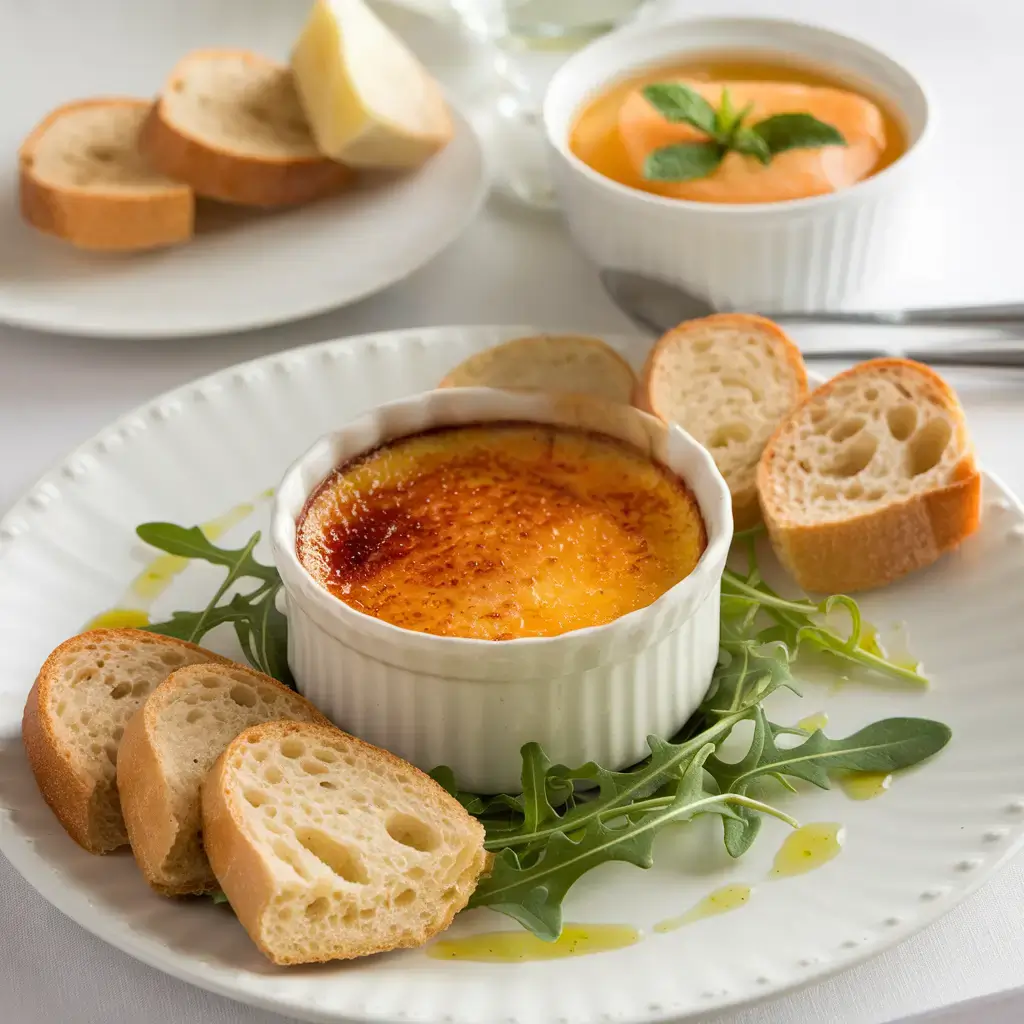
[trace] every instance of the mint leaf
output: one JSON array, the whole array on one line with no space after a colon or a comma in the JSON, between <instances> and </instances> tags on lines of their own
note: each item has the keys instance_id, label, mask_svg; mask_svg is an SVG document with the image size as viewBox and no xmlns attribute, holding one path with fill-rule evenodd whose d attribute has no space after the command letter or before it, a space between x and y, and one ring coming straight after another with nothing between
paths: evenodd
<instances>
[{"instance_id":1,"label":"mint leaf","mask_svg":"<svg viewBox=\"0 0 1024 1024\"><path fill-rule=\"evenodd\" d=\"M715 135L717 122L716 113L711 104L698 93L686 86L676 83L651 84L643 89L643 95L665 119L673 123L687 123L711 135Z\"/></svg>"},{"instance_id":2,"label":"mint leaf","mask_svg":"<svg viewBox=\"0 0 1024 1024\"><path fill-rule=\"evenodd\" d=\"M644 177L650 181L682 182L703 178L714 172L720 164L725 151L723 146L716 142L693 142L676 144L658 149L649 154L644 164Z\"/></svg>"},{"instance_id":3,"label":"mint leaf","mask_svg":"<svg viewBox=\"0 0 1024 1024\"><path fill-rule=\"evenodd\" d=\"M821 121L807 113L783 113L765 119L753 125L753 129L764 141L772 155L796 148L816 148L835 145L846 146L846 139L834 126Z\"/></svg>"},{"instance_id":4,"label":"mint leaf","mask_svg":"<svg viewBox=\"0 0 1024 1024\"><path fill-rule=\"evenodd\" d=\"M734 130L738 125L743 115L737 112L733 105L731 95L728 88L723 88L715 120L716 134L720 141L726 142L732 135ZM749 111L750 107L746 107L745 112Z\"/></svg>"},{"instance_id":5,"label":"mint leaf","mask_svg":"<svg viewBox=\"0 0 1024 1024\"><path fill-rule=\"evenodd\" d=\"M768 165L771 161L772 153L764 139L752 128L745 126L740 126L735 133L732 140L732 148L738 152L757 158L764 165Z\"/></svg>"}]
</instances>

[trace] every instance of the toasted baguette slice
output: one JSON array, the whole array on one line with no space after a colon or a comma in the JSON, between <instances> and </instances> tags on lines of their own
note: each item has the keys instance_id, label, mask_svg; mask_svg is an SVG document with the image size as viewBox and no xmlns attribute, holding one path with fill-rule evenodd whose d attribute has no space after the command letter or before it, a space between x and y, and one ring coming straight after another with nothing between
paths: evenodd
<instances>
[{"instance_id":1,"label":"toasted baguette slice","mask_svg":"<svg viewBox=\"0 0 1024 1024\"><path fill-rule=\"evenodd\" d=\"M172 245L191 239L194 228L194 196L189 188L150 168L138 151L139 132L152 104L145 100L114 98L77 101L55 109L28 136L19 150L20 210L28 224L83 249L119 251L139 250Z\"/></svg>"},{"instance_id":2,"label":"toasted baguette slice","mask_svg":"<svg viewBox=\"0 0 1024 1024\"><path fill-rule=\"evenodd\" d=\"M466 904L488 863L482 826L433 780L393 755L332 728L317 725L277 722L251 727L232 741L201 786L204 838L212 869L242 924L265 955L277 964L297 964L350 958L423 943L442 930Z\"/></svg>"},{"instance_id":3,"label":"toasted baguette slice","mask_svg":"<svg viewBox=\"0 0 1024 1024\"><path fill-rule=\"evenodd\" d=\"M622 404L630 404L636 385L636 378L628 363L604 342L596 338L578 335L540 335L515 339L475 354L451 370L440 382L440 387L485 387L550 391L591 395Z\"/></svg>"},{"instance_id":4,"label":"toasted baguette slice","mask_svg":"<svg viewBox=\"0 0 1024 1024\"><path fill-rule=\"evenodd\" d=\"M354 180L352 170L323 156L314 143L288 68L246 51L212 50L194 52L177 64L143 126L139 147L154 168L189 185L198 195L227 202L262 207L297 205L338 191Z\"/></svg>"},{"instance_id":5,"label":"toasted baguette slice","mask_svg":"<svg viewBox=\"0 0 1024 1024\"><path fill-rule=\"evenodd\" d=\"M247 727L266 721L286 719L331 724L310 702L270 677L238 665L191 665L172 673L147 699L125 728L118 757L117 780L126 827L136 861L150 885L165 896L197 894L217 889L216 881L203 850L201 836L200 783L229 742Z\"/></svg>"},{"instance_id":6,"label":"toasted baguette slice","mask_svg":"<svg viewBox=\"0 0 1024 1024\"><path fill-rule=\"evenodd\" d=\"M758 469L758 489L771 542L780 560L805 590L827 593L847 593L877 587L934 562L941 554L959 545L979 525L981 482L960 404L951 388L929 368L904 359L877 359L860 365L820 387L783 423L766 448Z\"/></svg>"},{"instance_id":7,"label":"toasted baguette slice","mask_svg":"<svg viewBox=\"0 0 1024 1024\"><path fill-rule=\"evenodd\" d=\"M177 668L198 663L224 661L219 656L184 641L132 629L104 629L81 633L58 646L44 663L26 701L21 729L26 753L42 795L70 836L90 853L106 853L128 843L116 782L116 761L124 727L152 690Z\"/></svg>"},{"instance_id":8,"label":"toasted baguette slice","mask_svg":"<svg viewBox=\"0 0 1024 1024\"><path fill-rule=\"evenodd\" d=\"M636 404L667 422L678 423L710 451L732 494L735 529L750 528L760 520L756 486L756 468L763 449L779 424L807 394L807 374L799 349L776 324L764 318L745 314L719 314L686 322L664 335L651 350L643 372Z\"/></svg>"}]
</instances>

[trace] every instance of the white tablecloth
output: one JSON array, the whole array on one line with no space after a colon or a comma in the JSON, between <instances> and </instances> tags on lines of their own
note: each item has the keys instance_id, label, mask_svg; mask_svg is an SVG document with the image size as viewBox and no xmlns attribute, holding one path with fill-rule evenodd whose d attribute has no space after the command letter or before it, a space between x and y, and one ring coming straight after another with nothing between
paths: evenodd
<instances>
[{"instance_id":1,"label":"white tablecloth","mask_svg":"<svg viewBox=\"0 0 1024 1024\"><path fill-rule=\"evenodd\" d=\"M405 283L352 308L286 327L229 338L150 343L108 342L53 338L0 328L0 512L48 465L120 413L168 388L239 360L315 340L397 327L449 323L527 322L594 332L621 332L629 326L602 295L591 267L572 250L559 221L494 202L454 247ZM678 6L690 11L738 11L792 15L836 25L907 55L931 82L939 114L929 178L920 192L919 232L908 240L901 270L869 297L874 305L1023 299L1018 241L1024 234L1024 135L1019 128L1018 47L1024 32L1024 6L1013 0L898 0L733 2L693 1ZM764 1006L716 1018L724 1024L798 1024L836 1021L875 1024L937 1009L942 1024L1024 1021L1024 993L965 1006L953 1004L1024 986L1024 858L1018 859L945 918L905 944L854 970ZM170 979L100 942L53 910L0 858L0 1022L14 1024L243 1024L280 1024L283 1018L239 1006ZM969 371L952 376L964 400L983 461L1017 489L1024 490L1024 373L986 374ZM809 347L836 334L819 330L799 333Z\"/></svg>"}]
</instances>

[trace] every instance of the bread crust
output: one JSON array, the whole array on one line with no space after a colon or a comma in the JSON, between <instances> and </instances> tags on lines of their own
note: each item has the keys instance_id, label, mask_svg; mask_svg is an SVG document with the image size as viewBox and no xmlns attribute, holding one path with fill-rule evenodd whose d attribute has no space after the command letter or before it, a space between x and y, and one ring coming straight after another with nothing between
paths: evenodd
<instances>
[{"instance_id":1,"label":"bread crust","mask_svg":"<svg viewBox=\"0 0 1024 1024\"><path fill-rule=\"evenodd\" d=\"M215 874L245 930L264 954L275 964L285 965L347 959L395 949L417 947L448 927L457 912L465 907L481 875L490 869L491 857L483 851L484 827L472 817L433 779L386 750L372 746L333 727L280 721L253 726L237 736L220 756L202 785L203 826L207 852ZM277 885L261 854L246 837L245 823L228 790L229 761L240 746L266 738L282 738L294 734L329 743L341 737L367 761L399 768L414 778L422 793L423 803L441 815L463 817L466 828L476 835L479 843L469 880L458 884L457 896L451 902L443 919L436 925L418 925L419 931L410 931L389 941L352 945L337 951L296 956L284 955L267 942L264 916L271 912Z\"/></svg>"},{"instance_id":2,"label":"bread crust","mask_svg":"<svg viewBox=\"0 0 1024 1024\"><path fill-rule=\"evenodd\" d=\"M187 186L169 184L145 194L126 194L116 191L54 185L40 180L34 170L33 165L40 141L54 124L69 113L88 107L116 106L149 107L149 101L129 98L112 97L87 99L65 104L50 112L33 130L19 149L19 200L21 216L36 229L64 240L79 248L98 251L132 251L170 246L188 241L194 234L194 196Z\"/></svg>"},{"instance_id":3,"label":"bread crust","mask_svg":"<svg viewBox=\"0 0 1024 1024\"><path fill-rule=\"evenodd\" d=\"M200 50L190 54L176 65L168 79L163 93L152 106L140 133L140 150L153 167L170 177L188 184L199 196L234 204L268 208L299 205L343 190L353 182L356 173L350 168L324 156L259 157L237 152L190 133L186 127L172 121L166 108L165 95L186 79L191 65L198 61L240 57L249 63L286 70L285 66L247 51L223 50Z\"/></svg>"},{"instance_id":4,"label":"bread crust","mask_svg":"<svg viewBox=\"0 0 1024 1024\"><path fill-rule=\"evenodd\" d=\"M793 397L794 406L801 404L808 394L807 372L800 349L778 324L762 316L742 313L721 313L694 320L686 321L664 334L654 345L648 355L640 375L634 400L636 406L669 424L674 421L669 411L659 407L653 396L654 386L659 369L664 361L671 358L671 349L698 332L719 328L756 331L768 337L792 374L797 389ZM754 527L762 520L756 482L732 491L734 528L738 531Z\"/></svg>"},{"instance_id":5,"label":"bread crust","mask_svg":"<svg viewBox=\"0 0 1024 1024\"><path fill-rule=\"evenodd\" d=\"M28 760L43 798L72 839L91 853L104 854L128 844L128 837L122 824L119 834L107 835L97 820L97 807L104 793L99 782L76 771L68 751L57 734L49 709L52 688L58 681L59 664L64 655L88 643L131 641L143 637L200 652L212 661L226 660L191 643L138 630L125 628L91 630L70 638L54 649L42 666L26 700L22 723L22 738Z\"/></svg>"},{"instance_id":6,"label":"bread crust","mask_svg":"<svg viewBox=\"0 0 1024 1024\"><path fill-rule=\"evenodd\" d=\"M891 358L868 361L840 374L817 389L781 424L765 449L757 470L758 491L769 536L777 557L804 590L821 593L850 593L881 587L930 564L962 543L980 524L982 479L968 441L965 453L953 470L951 483L840 521L809 524L791 523L772 496L771 479L777 468L779 442L800 420L808 404L853 377L879 370L912 371L919 384L922 378L949 412L955 416L963 440L967 439L963 411L955 393L941 377L929 368L909 360Z\"/></svg>"},{"instance_id":7,"label":"bread crust","mask_svg":"<svg viewBox=\"0 0 1024 1024\"><path fill-rule=\"evenodd\" d=\"M126 830L135 860L149 885L164 896L196 895L216 890L217 883L212 871L206 879L177 882L170 880L164 866L175 845L185 837L174 811L171 787L157 748L157 732L161 713L178 690L192 685L192 672L178 669L157 686L127 724L118 751L117 780ZM307 707L316 720L329 728L332 724L307 700L278 681L241 664L227 662L225 666L238 669L264 685L268 685Z\"/></svg>"}]
</instances>

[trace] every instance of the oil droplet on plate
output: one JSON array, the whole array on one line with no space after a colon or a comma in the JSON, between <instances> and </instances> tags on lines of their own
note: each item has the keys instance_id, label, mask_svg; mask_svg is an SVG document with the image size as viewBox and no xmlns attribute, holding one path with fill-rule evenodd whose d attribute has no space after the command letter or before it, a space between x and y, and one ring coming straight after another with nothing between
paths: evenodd
<instances>
[{"instance_id":1,"label":"oil droplet on plate","mask_svg":"<svg viewBox=\"0 0 1024 1024\"><path fill-rule=\"evenodd\" d=\"M861 649L870 654L888 660L898 667L914 672L920 672L921 662L912 656L907 648L906 626L902 623L888 630L884 641L877 627L863 622L859 645Z\"/></svg>"},{"instance_id":2,"label":"oil droplet on plate","mask_svg":"<svg viewBox=\"0 0 1024 1024\"><path fill-rule=\"evenodd\" d=\"M558 940L549 943L527 932L507 931L479 934L460 939L441 940L427 949L427 956L436 959L502 963L560 959L610 951L628 947L640 941L641 935L637 929L622 925L582 925L566 924Z\"/></svg>"},{"instance_id":3,"label":"oil droplet on plate","mask_svg":"<svg viewBox=\"0 0 1024 1024\"><path fill-rule=\"evenodd\" d=\"M771 878L788 877L805 873L820 867L838 855L845 839L845 830L841 824L833 822L810 823L793 831L785 840L775 857Z\"/></svg>"},{"instance_id":4,"label":"oil droplet on plate","mask_svg":"<svg viewBox=\"0 0 1024 1024\"><path fill-rule=\"evenodd\" d=\"M96 616L85 625L84 630L124 628L144 628L150 624L149 614L145 610L125 608L115 608L102 613Z\"/></svg>"},{"instance_id":5,"label":"oil droplet on plate","mask_svg":"<svg viewBox=\"0 0 1024 1024\"><path fill-rule=\"evenodd\" d=\"M251 503L241 503L230 510L222 516L203 524L200 528L209 541L214 542L230 529L247 519L255 510L255 506Z\"/></svg>"},{"instance_id":6,"label":"oil droplet on plate","mask_svg":"<svg viewBox=\"0 0 1024 1024\"><path fill-rule=\"evenodd\" d=\"M749 885L739 884L730 884L714 891L682 915L662 921L655 925L653 931L660 933L670 932L688 924L737 909L748 902L753 891Z\"/></svg>"},{"instance_id":7,"label":"oil droplet on plate","mask_svg":"<svg viewBox=\"0 0 1024 1024\"><path fill-rule=\"evenodd\" d=\"M851 799L860 801L876 798L889 790L893 780L893 774L884 772L851 772L843 775L839 780L840 785L846 795Z\"/></svg>"},{"instance_id":8,"label":"oil droplet on plate","mask_svg":"<svg viewBox=\"0 0 1024 1024\"><path fill-rule=\"evenodd\" d=\"M828 714L822 711L807 716L801 719L797 723L797 727L806 731L812 732L825 729L829 722Z\"/></svg>"},{"instance_id":9,"label":"oil droplet on plate","mask_svg":"<svg viewBox=\"0 0 1024 1024\"><path fill-rule=\"evenodd\" d=\"M87 623L84 629L107 628L143 628L150 623L148 610L178 576L188 567L190 559L164 553L151 560L132 581L122 600L123 606L101 613ZM221 516L201 525L200 529L209 541L215 542L231 529L252 515L256 509L256 502L267 500L273 497L274 489L270 488L260 493L254 502L240 503Z\"/></svg>"},{"instance_id":10,"label":"oil droplet on plate","mask_svg":"<svg viewBox=\"0 0 1024 1024\"><path fill-rule=\"evenodd\" d=\"M190 560L183 557L167 554L155 558L140 572L132 582L129 589L132 596L143 602L151 602L161 595L175 578L188 566Z\"/></svg>"}]
</instances>

